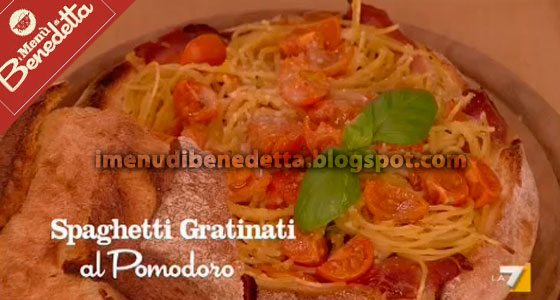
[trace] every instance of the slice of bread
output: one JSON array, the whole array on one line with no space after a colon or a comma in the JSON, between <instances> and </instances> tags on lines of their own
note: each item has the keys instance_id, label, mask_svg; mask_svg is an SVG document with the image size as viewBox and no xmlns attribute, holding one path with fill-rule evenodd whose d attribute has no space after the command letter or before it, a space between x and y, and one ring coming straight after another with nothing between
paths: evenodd
<instances>
[{"instance_id":1,"label":"slice of bread","mask_svg":"<svg viewBox=\"0 0 560 300\"><path fill-rule=\"evenodd\" d=\"M36 141L40 125L49 113L57 107L62 100L67 88L67 84L62 83L53 86L40 96L38 100L16 120L0 139L0 178L0 230L7 224L13 214L18 212L24 200L30 183L29 179L35 170L32 158L36 155L38 149Z\"/></svg>"},{"instance_id":2,"label":"slice of bread","mask_svg":"<svg viewBox=\"0 0 560 300\"><path fill-rule=\"evenodd\" d=\"M130 299L146 300L203 299L214 300L229 299L234 300L243 298L243 285L241 278L243 271L243 265L238 259L235 241L223 240L184 240L180 234L180 223L186 219L196 219L199 224L216 224L225 225L232 216L226 207L227 193L225 173L219 170L197 169L170 169L158 171L153 178L157 185L157 191L160 204L153 217L162 223L166 220L170 220L173 240L165 240L141 241L137 243L121 243L114 247L123 247L137 249L144 257L144 263L151 264L165 264L188 265L191 251L195 254L195 268L202 264L207 265L213 264L222 267L226 265L232 265L235 271L233 278L217 278L213 276L189 279L181 278L139 278L132 272L123 273L119 280L106 280ZM195 143L184 138L180 138L173 145L171 152L181 149L196 149Z\"/></svg>"}]
</instances>

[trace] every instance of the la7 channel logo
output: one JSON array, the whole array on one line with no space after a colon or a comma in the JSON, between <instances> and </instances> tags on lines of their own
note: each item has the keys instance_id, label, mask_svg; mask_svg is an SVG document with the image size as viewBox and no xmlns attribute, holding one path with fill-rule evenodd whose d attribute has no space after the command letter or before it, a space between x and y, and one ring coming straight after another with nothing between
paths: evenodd
<instances>
[{"instance_id":1,"label":"la7 channel logo","mask_svg":"<svg viewBox=\"0 0 560 300\"><path fill-rule=\"evenodd\" d=\"M500 276L496 279L493 275L491 280L497 282L501 281L505 282L509 288L511 292L531 292L531 265L528 263L524 265L512 265L500 266Z\"/></svg>"}]
</instances>

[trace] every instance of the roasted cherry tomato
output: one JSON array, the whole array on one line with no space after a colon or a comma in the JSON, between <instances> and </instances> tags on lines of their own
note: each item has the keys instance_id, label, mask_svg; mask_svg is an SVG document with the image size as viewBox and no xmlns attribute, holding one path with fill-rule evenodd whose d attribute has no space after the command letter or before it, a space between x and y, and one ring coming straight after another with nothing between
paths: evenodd
<instances>
[{"instance_id":1,"label":"roasted cherry tomato","mask_svg":"<svg viewBox=\"0 0 560 300\"><path fill-rule=\"evenodd\" d=\"M282 154L286 152L294 154L305 151L305 141L303 129L301 123L296 120L294 120L279 116L268 115L255 117L248 125L248 142L253 148L258 150L262 153L278 153Z\"/></svg>"},{"instance_id":2,"label":"roasted cherry tomato","mask_svg":"<svg viewBox=\"0 0 560 300\"><path fill-rule=\"evenodd\" d=\"M225 60L227 55L226 46L220 37L216 34L202 34L189 42L186 46L181 57L181 64L200 63L206 63L210 65L221 65Z\"/></svg>"},{"instance_id":3,"label":"roasted cherry tomato","mask_svg":"<svg viewBox=\"0 0 560 300\"><path fill-rule=\"evenodd\" d=\"M469 188L463 171L448 169L427 169L425 170L417 170L412 172L410 177L412 185L424 192L424 198L431 204L446 204L458 206L465 204L469 198Z\"/></svg>"},{"instance_id":4,"label":"roasted cherry tomato","mask_svg":"<svg viewBox=\"0 0 560 300\"><path fill-rule=\"evenodd\" d=\"M208 25L200 24L189 24L183 28L175 30L161 37L155 42L149 42L141 45L135 48L135 54L139 57L144 59L146 63L156 61L161 64L176 63L180 63L181 56L186 45L193 39L203 34L213 33L218 34L218 31Z\"/></svg>"},{"instance_id":5,"label":"roasted cherry tomato","mask_svg":"<svg viewBox=\"0 0 560 300\"><path fill-rule=\"evenodd\" d=\"M229 190L229 199L236 203L249 203L252 199L256 197L261 199L266 197L266 189L270 182L270 174L267 172L258 172L252 169L230 169L227 173L227 178Z\"/></svg>"},{"instance_id":6,"label":"roasted cherry tomato","mask_svg":"<svg viewBox=\"0 0 560 300\"><path fill-rule=\"evenodd\" d=\"M374 247L371 241L367 238L358 234L348 242L323 264L317 268L317 275L329 281L336 282L346 282L354 280L365 274L373 266L375 257L374 254Z\"/></svg>"},{"instance_id":7,"label":"roasted cherry tomato","mask_svg":"<svg viewBox=\"0 0 560 300\"><path fill-rule=\"evenodd\" d=\"M326 123L313 123L307 116L304 121L304 129L306 144L310 151L317 151L318 154L330 148L340 145L342 140L342 129L334 127Z\"/></svg>"},{"instance_id":8,"label":"roasted cherry tomato","mask_svg":"<svg viewBox=\"0 0 560 300\"><path fill-rule=\"evenodd\" d=\"M280 43L280 49L283 55L287 57L296 56L302 54L306 54L308 48L312 47L317 48L321 48L321 40L318 34L314 32L299 32L301 33L293 34L289 35L285 40Z\"/></svg>"},{"instance_id":9,"label":"roasted cherry tomato","mask_svg":"<svg viewBox=\"0 0 560 300\"><path fill-rule=\"evenodd\" d=\"M174 96L175 113L183 122L192 123L206 123L208 122L217 115L217 95L211 88L198 82L190 80L182 80L176 84L173 92Z\"/></svg>"},{"instance_id":10,"label":"roasted cherry tomato","mask_svg":"<svg viewBox=\"0 0 560 300\"><path fill-rule=\"evenodd\" d=\"M325 74L332 77L337 75L344 74L347 70L350 64L353 57L354 52L353 47L345 43L344 43L335 50L329 51L325 50L321 48L310 48L307 52L307 59L311 65L318 68Z\"/></svg>"},{"instance_id":11,"label":"roasted cherry tomato","mask_svg":"<svg viewBox=\"0 0 560 300\"><path fill-rule=\"evenodd\" d=\"M362 196L367 208L374 216L375 220L393 220L399 223L411 223L419 220L428 214L429 205L423 198L419 192L413 190L409 183L397 175L382 175L378 178L370 179L365 182L365 188Z\"/></svg>"},{"instance_id":12,"label":"roasted cherry tomato","mask_svg":"<svg viewBox=\"0 0 560 300\"><path fill-rule=\"evenodd\" d=\"M305 234L296 229L296 240L286 240L282 241L282 245L283 253L289 258L296 263L307 266L318 266L326 260L328 252L328 247L326 239L321 235L315 233L311 234Z\"/></svg>"},{"instance_id":13,"label":"roasted cherry tomato","mask_svg":"<svg viewBox=\"0 0 560 300\"><path fill-rule=\"evenodd\" d=\"M308 109L308 115L313 123L319 123L324 122L336 127L344 127L354 119L370 101L365 97L349 99L337 95L332 98L316 104Z\"/></svg>"},{"instance_id":14,"label":"roasted cherry tomato","mask_svg":"<svg viewBox=\"0 0 560 300\"><path fill-rule=\"evenodd\" d=\"M339 46L342 41L341 32L341 24L340 17L334 16L329 16L316 21L314 16L310 15L308 19L312 19L312 22L298 27L280 44L281 51L286 56L296 56L307 51L310 47L330 50L334 50Z\"/></svg>"},{"instance_id":15,"label":"roasted cherry tomato","mask_svg":"<svg viewBox=\"0 0 560 300\"><path fill-rule=\"evenodd\" d=\"M266 208L273 209L294 205L297 201L302 180L303 180L303 173L295 170L281 170L273 172L272 171L270 183L267 188L267 195Z\"/></svg>"},{"instance_id":16,"label":"roasted cherry tomato","mask_svg":"<svg viewBox=\"0 0 560 300\"><path fill-rule=\"evenodd\" d=\"M302 107L306 107L314 104L326 97L330 89L330 84L326 75L320 70L312 67L301 57L294 57L285 59L282 66L279 77L279 90L282 97L289 103L295 106Z\"/></svg>"},{"instance_id":17,"label":"roasted cherry tomato","mask_svg":"<svg viewBox=\"0 0 560 300\"><path fill-rule=\"evenodd\" d=\"M314 21L302 29L315 32L319 35L321 39L324 44L325 49L330 50L334 50L339 46L342 41L342 37L341 18L335 15L324 18L318 14L310 14L305 17L309 20Z\"/></svg>"},{"instance_id":18,"label":"roasted cherry tomato","mask_svg":"<svg viewBox=\"0 0 560 300\"><path fill-rule=\"evenodd\" d=\"M281 52L287 57L302 56L312 66L320 70L327 76L335 76L344 73L350 64L353 56L353 47L346 43L342 43L340 17L322 13L324 14L310 14L305 17L312 22L298 27L280 44Z\"/></svg>"},{"instance_id":19,"label":"roasted cherry tomato","mask_svg":"<svg viewBox=\"0 0 560 300\"><path fill-rule=\"evenodd\" d=\"M500 199L502 187L499 179L492 169L485 163L482 160L471 157L465 175L470 188L470 194L475 203L475 207L479 208L485 205L494 203Z\"/></svg>"},{"instance_id":20,"label":"roasted cherry tomato","mask_svg":"<svg viewBox=\"0 0 560 300\"><path fill-rule=\"evenodd\" d=\"M307 110L308 114L304 120L304 128L305 136L308 148L320 152L333 147L340 145L345 126L357 116L367 104L368 101L366 97L361 98L348 99L338 98L322 101L311 107Z\"/></svg>"}]
</instances>

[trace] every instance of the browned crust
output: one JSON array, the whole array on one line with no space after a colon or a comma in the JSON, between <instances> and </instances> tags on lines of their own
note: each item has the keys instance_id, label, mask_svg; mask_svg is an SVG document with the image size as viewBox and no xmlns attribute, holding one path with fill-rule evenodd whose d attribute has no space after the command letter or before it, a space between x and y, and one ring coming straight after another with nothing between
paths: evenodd
<instances>
[{"instance_id":1,"label":"browned crust","mask_svg":"<svg viewBox=\"0 0 560 300\"><path fill-rule=\"evenodd\" d=\"M243 296L243 285L240 277L243 272L243 265L238 259L238 255L234 243L226 241L201 240L197 241L186 241L181 238L179 230L181 222L186 219L195 219L201 224L220 224L225 225L232 216L228 211L226 204L227 194L225 184L225 173L217 170L160 170L154 176L157 189L157 193L161 203L153 218L161 221L169 219L173 238L167 241L138 241L124 248L138 249L150 263L162 264L167 262L182 265L188 264L191 251L195 253L197 265L202 264L232 265L236 271L233 278L216 278L212 276L203 279L195 278L191 279L181 278L177 279L153 278L138 279L133 272L127 274L118 280L106 280L126 296L132 299L146 300L151 299L157 300L190 299L194 300L203 299L222 299L241 300ZM198 151L193 142L181 137L171 148L170 153L177 151L179 146L183 149L191 149ZM120 244L115 248L123 248Z\"/></svg>"},{"instance_id":2,"label":"browned crust","mask_svg":"<svg viewBox=\"0 0 560 300\"><path fill-rule=\"evenodd\" d=\"M5 226L13 214L19 210L27 192L29 184L29 175L33 173L32 159L37 152L37 148L36 139L40 125L47 115L60 104L68 88L67 83L61 83L48 88L31 107L22 114L11 126L0 140L0 172L0 230Z\"/></svg>"},{"instance_id":3,"label":"browned crust","mask_svg":"<svg viewBox=\"0 0 560 300\"><path fill-rule=\"evenodd\" d=\"M120 85L134 70L133 66L127 62L123 62L106 73L102 74L88 86L76 104L78 106L88 106L103 109L110 107L110 103L111 97L109 96L110 90L117 89Z\"/></svg>"},{"instance_id":4,"label":"browned crust","mask_svg":"<svg viewBox=\"0 0 560 300\"><path fill-rule=\"evenodd\" d=\"M538 196L535 181L521 144L519 140L514 140L509 146L500 152L496 169L503 186L505 199L496 210L494 225L488 228L488 235L514 251L514 254L501 248L490 245L479 248L470 258L474 266L474 270L470 272L465 272L446 285L442 300L456 299L460 300L475 299L504 299L510 291L504 282L493 282L491 277L498 278L500 265L522 265L529 261L532 250L535 243L538 223Z\"/></svg>"},{"instance_id":5,"label":"browned crust","mask_svg":"<svg viewBox=\"0 0 560 300\"><path fill-rule=\"evenodd\" d=\"M75 247L70 247L50 239L51 221L56 218L66 218L73 223L105 223L113 217L118 218L129 224L151 217L155 208L155 191L147 173L143 170L124 172L98 171L94 165L94 154L101 146L118 153L139 152L168 152L167 146L133 121L117 113L105 112L90 108L57 109L42 121L37 140L40 150L34 158L37 169L30 179L31 183L19 213L15 214L0 234L0 283L0 293L7 299L122 299L117 292L106 284L65 273L72 272L93 251L92 244L87 241L79 241Z\"/></svg>"},{"instance_id":6,"label":"browned crust","mask_svg":"<svg viewBox=\"0 0 560 300\"><path fill-rule=\"evenodd\" d=\"M521 140L519 139L514 139L510 144L510 146L502 150L499 158L502 163L503 171L508 176L504 181L509 183L514 186L521 186L522 182L522 172L524 157L524 153Z\"/></svg>"}]
</instances>

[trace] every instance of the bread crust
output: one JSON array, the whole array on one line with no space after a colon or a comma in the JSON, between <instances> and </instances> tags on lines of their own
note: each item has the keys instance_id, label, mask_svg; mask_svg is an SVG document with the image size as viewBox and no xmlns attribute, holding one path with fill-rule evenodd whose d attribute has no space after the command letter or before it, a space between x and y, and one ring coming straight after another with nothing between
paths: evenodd
<instances>
[{"instance_id":1,"label":"bread crust","mask_svg":"<svg viewBox=\"0 0 560 300\"><path fill-rule=\"evenodd\" d=\"M86 262L97 247L87 241L79 241L75 247L67 247L65 243L51 240L51 222L55 219L66 219L71 223L107 224L114 217L131 224L152 216L156 202L154 187L146 171L130 172L103 172L96 169L94 163L94 153L102 147L124 153L131 151L146 152L167 152L167 145L130 119L113 112L104 112L91 108L64 108L52 113L42 122L36 142L40 150L32 159L38 168L29 179L30 185L19 213L14 215L0 234L0 294L7 299L89 299L93 300L124 299L119 293L105 283L82 278L74 273L76 267Z\"/></svg>"},{"instance_id":2,"label":"bread crust","mask_svg":"<svg viewBox=\"0 0 560 300\"><path fill-rule=\"evenodd\" d=\"M37 101L16 120L0 139L0 171L0 231L8 222L13 214L18 212L25 198L30 183L29 179L35 168L32 159L35 155L38 149L36 140L40 125L47 115L59 105L68 88L66 83L60 83L49 88L41 95Z\"/></svg>"},{"instance_id":3,"label":"bread crust","mask_svg":"<svg viewBox=\"0 0 560 300\"><path fill-rule=\"evenodd\" d=\"M201 224L218 224L225 225L232 216L227 209L226 203L227 193L224 171L202 169L194 170L158 170L154 176L157 187L157 192L160 203L152 219L170 220L172 240L160 241L139 241L132 246L128 245L124 247L137 249L147 260L146 264L165 264L165 262L181 265L189 264L189 252L194 251L196 266L203 264L232 265L235 271L233 278L217 278L213 277L188 279L182 278L149 278L141 279L136 277L133 272L129 272L117 281L109 279L106 281L131 299L144 300L172 300L176 299L195 300L219 300L224 299L243 300L243 284L241 280L241 275L244 271L244 265L239 261L234 241L195 240L187 242L180 237L180 223L186 219L196 219ZM179 138L169 151L173 153L182 149L192 149L196 151L200 151L193 142L185 138ZM123 248L121 245L115 245L116 248Z\"/></svg>"},{"instance_id":4,"label":"bread crust","mask_svg":"<svg viewBox=\"0 0 560 300\"><path fill-rule=\"evenodd\" d=\"M123 108L121 101L123 97L120 87L129 77L135 73L133 66L127 62L122 62L107 72L101 74L88 85L74 106L87 107L94 107L102 110L109 109L119 111Z\"/></svg>"},{"instance_id":5,"label":"bread crust","mask_svg":"<svg viewBox=\"0 0 560 300\"><path fill-rule=\"evenodd\" d=\"M504 200L497 209L498 215L494 224L489 229L487 235L512 249L514 254L503 248L492 246L483 246L476 250L470 258L474 268L472 272L464 272L445 285L442 296L442 300L483 299L497 300L504 299L510 290L503 281L492 281L492 277L499 278L499 265L523 265L529 261L536 239L538 223L538 197L536 185L531 169L525 155L522 145L519 140L514 140L509 146L501 151L496 169L504 189Z\"/></svg>"}]
</instances>

